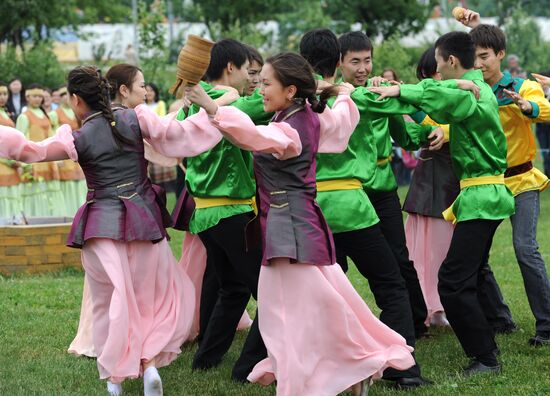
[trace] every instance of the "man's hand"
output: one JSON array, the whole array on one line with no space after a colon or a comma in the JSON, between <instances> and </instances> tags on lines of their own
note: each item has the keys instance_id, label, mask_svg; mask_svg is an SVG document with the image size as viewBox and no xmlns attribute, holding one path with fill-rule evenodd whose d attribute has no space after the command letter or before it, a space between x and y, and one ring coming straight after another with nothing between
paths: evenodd
<instances>
[{"instance_id":1,"label":"man's hand","mask_svg":"<svg viewBox=\"0 0 550 396\"><path fill-rule=\"evenodd\" d=\"M430 141L429 150L433 150L432 151L441 149L441 148L445 142L444 136L444 132L442 128L439 127L433 131L432 132L428 137Z\"/></svg>"},{"instance_id":2,"label":"man's hand","mask_svg":"<svg viewBox=\"0 0 550 396\"><path fill-rule=\"evenodd\" d=\"M394 85L392 86L372 87L368 88L369 91L380 94L380 95L377 99L377 100L381 100L387 97L399 97L400 95L400 86L398 85Z\"/></svg>"},{"instance_id":3,"label":"man's hand","mask_svg":"<svg viewBox=\"0 0 550 396\"><path fill-rule=\"evenodd\" d=\"M466 8L462 15L462 18L460 19L457 18L457 21L468 27L473 28L477 27L481 22L480 19L480 14L474 11Z\"/></svg>"},{"instance_id":4,"label":"man's hand","mask_svg":"<svg viewBox=\"0 0 550 396\"><path fill-rule=\"evenodd\" d=\"M480 96L480 88L473 82L474 81L457 79L456 82L458 87L463 90L471 91L474 95L477 100L479 100Z\"/></svg>"},{"instance_id":5,"label":"man's hand","mask_svg":"<svg viewBox=\"0 0 550 396\"><path fill-rule=\"evenodd\" d=\"M531 103L523 98L519 93L505 89L504 88L504 93L514 101L514 102L520 109L524 114L531 114L533 110L533 107Z\"/></svg>"},{"instance_id":6,"label":"man's hand","mask_svg":"<svg viewBox=\"0 0 550 396\"><path fill-rule=\"evenodd\" d=\"M370 83L372 87L379 87L383 84L388 83L388 80L380 76L375 76L370 79Z\"/></svg>"}]
</instances>

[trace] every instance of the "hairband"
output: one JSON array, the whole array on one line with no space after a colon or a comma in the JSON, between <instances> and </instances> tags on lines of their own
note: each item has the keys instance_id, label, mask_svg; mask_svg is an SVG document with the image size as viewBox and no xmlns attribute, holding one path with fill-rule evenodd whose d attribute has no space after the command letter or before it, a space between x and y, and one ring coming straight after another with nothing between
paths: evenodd
<instances>
[{"instance_id":1,"label":"hairband","mask_svg":"<svg viewBox=\"0 0 550 396\"><path fill-rule=\"evenodd\" d=\"M39 88L32 88L34 89L30 89L26 90L25 95L31 96L32 95L40 96L44 96L44 90Z\"/></svg>"}]
</instances>

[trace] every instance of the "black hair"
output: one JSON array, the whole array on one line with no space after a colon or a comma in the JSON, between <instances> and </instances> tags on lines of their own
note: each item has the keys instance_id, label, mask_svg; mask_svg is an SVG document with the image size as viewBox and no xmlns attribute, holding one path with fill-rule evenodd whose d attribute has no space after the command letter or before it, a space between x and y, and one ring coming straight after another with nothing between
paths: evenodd
<instances>
[{"instance_id":1,"label":"black hair","mask_svg":"<svg viewBox=\"0 0 550 396\"><path fill-rule=\"evenodd\" d=\"M337 65L340 60L340 45L336 36L331 30L324 28L310 30L304 34L300 42L300 53L310 64L313 67L314 71L324 77L331 77L334 75Z\"/></svg>"},{"instance_id":2,"label":"black hair","mask_svg":"<svg viewBox=\"0 0 550 396\"><path fill-rule=\"evenodd\" d=\"M350 51L356 52L357 51L371 51L371 56L373 52L373 46L371 41L365 33L358 31L353 32L348 32L341 35L338 39L342 58Z\"/></svg>"},{"instance_id":3,"label":"black hair","mask_svg":"<svg viewBox=\"0 0 550 396\"><path fill-rule=\"evenodd\" d=\"M506 37L503 31L499 27L492 25L485 24L481 24L476 27L470 31L470 35L476 47L487 48L493 49L494 53L497 54L501 51L506 51Z\"/></svg>"},{"instance_id":4,"label":"black hair","mask_svg":"<svg viewBox=\"0 0 550 396\"><path fill-rule=\"evenodd\" d=\"M450 32L439 37L434 46L445 61L452 55L459 59L461 66L465 69L470 69L474 67L475 57L475 46L473 41L469 34L464 32L458 32Z\"/></svg>"},{"instance_id":5,"label":"black hair","mask_svg":"<svg viewBox=\"0 0 550 396\"><path fill-rule=\"evenodd\" d=\"M235 67L240 68L245 64L249 57L249 52L244 44L234 39L224 39L215 43L211 51L211 60L205 75L205 79L208 81L216 80L222 77L224 69L226 68L228 63L233 63Z\"/></svg>"},{"instance_id":6,"label":"black hair","mask_svg":"<svg viewBox=\"0 0 550 396\"><path fill-rule=\"evenodd\" d=\"M246 44L244 44L247 50L248 54L248 58L250 63L255 62L262 66L264 65L264 61L263 58L256 48Z\"/></svg>"},{"instance_id":7,"label":"black hair","mask_svg":"<svg viewBox=\"0 0 550 396\"><path fill-rule=\"evenodd\" d=\"M101 70L94 66L79 66L69 72L67 89L70 94L75 94L81 98L92 110L101 112L103 117L106 119L110 126L113 136L119 147L124 143L133 146L133 142L120 133L116 127L115 118L111 109L110 102L110 85L106 77L102 75Z\"/></svg>"},{"instance_id":8,"label":"black hair","mask_svg":"<svg viewBox=\"0 0 550 396\"><path fill-rule=\"evenodd\" d=\"M155 100L158 102L160 99L159 94L159 90L157 85L153 83L146 83L146 88L147 86L149 87L154 91L155 95Z\"/></svg>"},{"instance_id":9,"label":"black hair","mask_svg":"<svg viewBox=\"0 0 550 396\"><path fill-rule=\"evenodd\" d=\"M430 47L423 53L418 63L416 70L416 75L419 80L423 80L428 78L432 78L436 74L437 70L437 63L435 59L435 47Z\"/></svg>"},{"instance_id":10,"label":"black hair","mask_svg":"<svg viewBox=\"0 0 550 396\"><path fill-rule=\"evenodd\" d=\"M323 90L318 98L316 93L317 89L317 85L313 75L313 70L307 61L300 55L295 53L287 52L270 57L266 62L271 65L278 81L285 87L293 85L298 89L294 98L306 100L310 103L312 111L322 113L326 106L328 97L338 95L338 88L335 86L331 86Z\"/></svg>"},{"instance_id":11,"label":"black hair","mask_svg":"<svg viewBox=\"0 0 550 396\"><path fill-rule=\"evenodd\" d=\"M137 74L142 70L133 65L123 63L121 64L117 64L111 67L108 71L105 76L110 86L110 101L114 100L119 93L120 87L124 85L131 91L132 86Z\"/></svg>"},{"instance_id":12,"label":"black hair","mask_svg":"<svg viewBox=\"0 0 550 396\"><path fill-rule=\"evenodd\" d=\"M14 77L9 80L9 84L10 84L15 81L18 81L22 83L22 81L20 77L16 76Z\"/></svg>"}]
</instances>

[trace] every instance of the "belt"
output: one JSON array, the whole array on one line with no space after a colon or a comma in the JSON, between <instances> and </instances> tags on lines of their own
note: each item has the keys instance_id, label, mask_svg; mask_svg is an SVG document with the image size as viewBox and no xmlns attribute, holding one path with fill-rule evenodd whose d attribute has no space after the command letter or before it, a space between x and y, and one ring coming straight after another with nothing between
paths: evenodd
<instances>
[{"instance_id":1,"label":"belt","mask_svg":"<svg viewBox=\"0 0 550 396\"><path fill-rule=\"evenodd\" d=\"M386 157L387 158L378 159L376 163L378 167L386 164L390 162L391 162L392 158L391 154L390 156Z\"/></svg>"},{"instance_id":2,"label":"belt","mask_svg":"<svg viewBox=\"0 0 550 396\"><path fill-rule=\"evenodd\" d=\"M530 171L533 167L533 165L531 161L529 161L522 164L508 168L507 168L505 172L504 177L507 178L521 174Z\"/></svg>"},{"instance_id":3,"label":"belt","mask_svg":"<svg viewBox=\"0 0 550 396\"><path fill-rule=\"evenodd\" d=\"M359 180L354 178L348 179L339 179L323 181L317 181L317 191L321 192L332 191L345 190L349 190L362 189L362 184Z\"/></svg>"},{"instance_id":4,"label":"belt","mask_svg":"<svg viewBox=\"0 0 550 396\"><path fill-rule=\"evenodd\" d=\"M468 187L476 186L480 185L499 184L505 184L504 179L504 174L493 176L483 176L464 179L460 181L460 189L462 190ZM454 201L450 207L445 210L442 214L445 220L453 222L453 225L457 220L453 211Z\"/></svg>"},{"instance_id":5,"label":"belt","mask_svg":"<svg viewBox=\"0 0 550 396\"><path fill-rule=\"evenodd\" d=\"M256 197L255 196L245 199L234 199L226 197L202 198L197 197L193 197L196 209L201 209L215 207L223 206L242 205L248 205L252 206L253 210L257 215L257 210Z\"/></svg>"},{"instance_id":6,"label":"belt","mask_svg":"<svg viewBox=\"0 0 550 396\"><path fill-rule=\"evenodd\" d=\"M468 187L481 185L494 184L505 184L504 179L504 174L493 176L483 176L464 179L460 181L460 190L464 189Z\"/></svg>"}]
</instances>

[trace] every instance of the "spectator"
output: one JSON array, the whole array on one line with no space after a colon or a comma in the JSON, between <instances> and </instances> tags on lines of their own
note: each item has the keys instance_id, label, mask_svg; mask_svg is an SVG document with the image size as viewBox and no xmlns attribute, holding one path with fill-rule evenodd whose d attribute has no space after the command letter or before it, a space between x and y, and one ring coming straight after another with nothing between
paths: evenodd
<instances>
[{"instance_id":1,"label":"spectator","mask_svg":"<svg viewBox=\"0 0 550 396\"><path fill-rule=\"evenodd\" d=\"M23 109L26 105L26 100L24 91L22 83L20 79L16 77L9 82L9 96L7 106L8 112L13 121L15 122L17 118L23 111Z\"/></svg>"},{"instance_id":2,"label":"spectator","mask_svg":"<svg viewBox=\"0 0 550 396\"><path fill-rule=\"evenodd\" d=\"M514 54L510 54L507 58L508 70L512 76L513 77L520 77L526 79L527 77L525 72L521 67L519 63L519 58L518 56Z\"/></svg>"},{"instance_id":3,"label":"spectator","mask_svg":"<svg viewBox=\"0 0 550 396\"><path fill-rule=\"evenodd\" d=\"M382 72L381 76L387 80L389 81L393 81L397 82L402 83L399 78L397 74L394 69L390 68L385 68Z\"/></svg>"}]
</instances>

